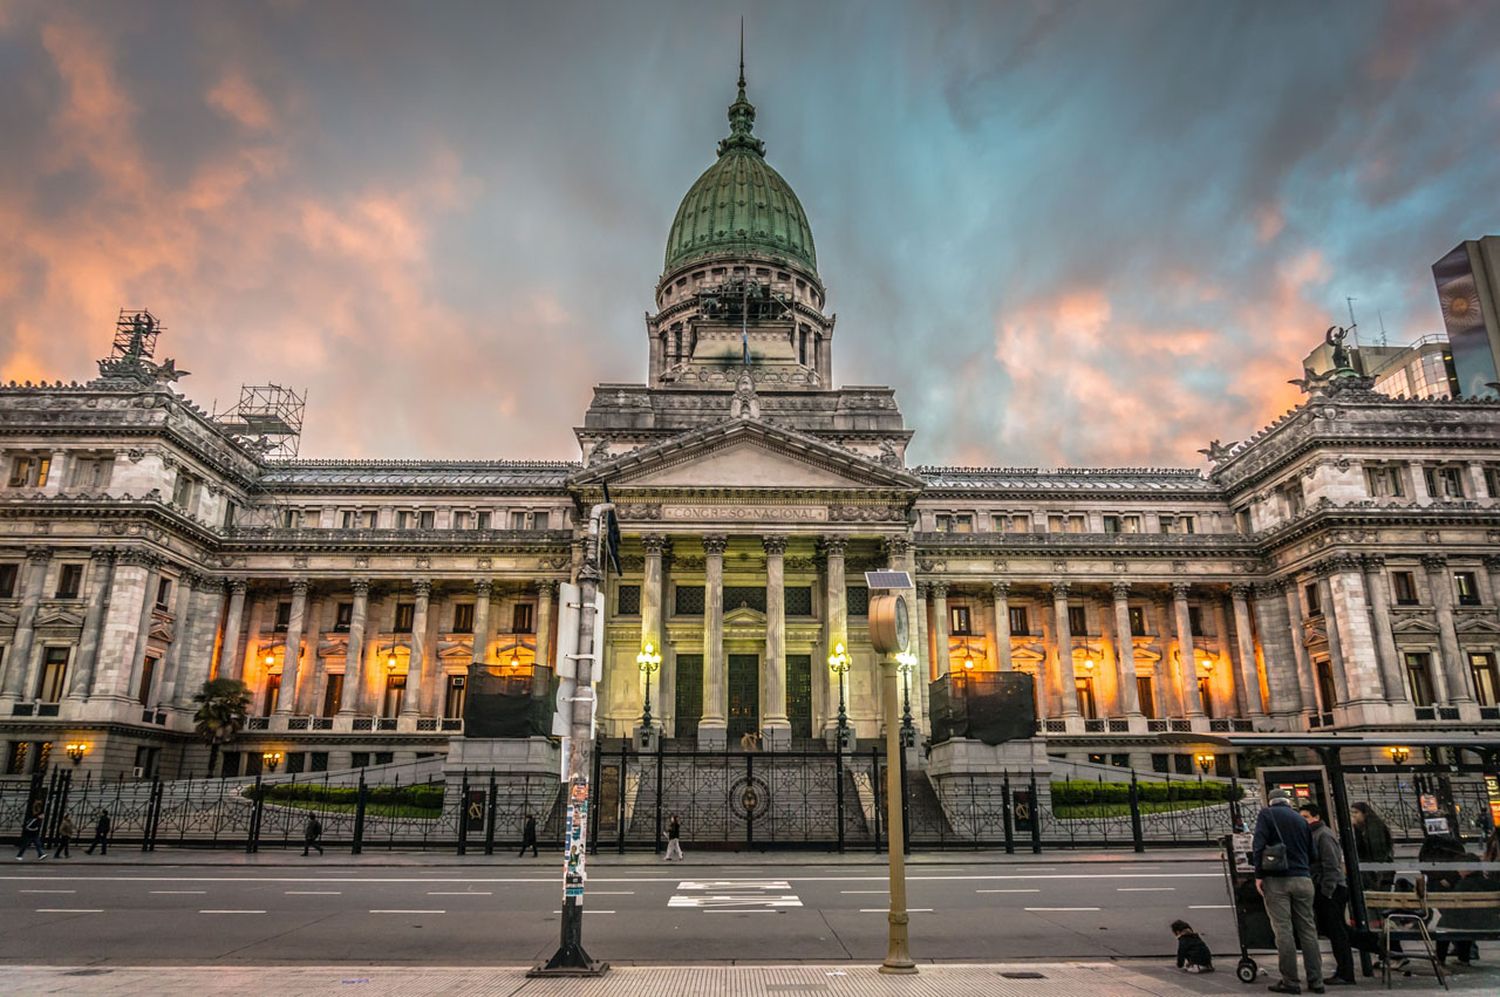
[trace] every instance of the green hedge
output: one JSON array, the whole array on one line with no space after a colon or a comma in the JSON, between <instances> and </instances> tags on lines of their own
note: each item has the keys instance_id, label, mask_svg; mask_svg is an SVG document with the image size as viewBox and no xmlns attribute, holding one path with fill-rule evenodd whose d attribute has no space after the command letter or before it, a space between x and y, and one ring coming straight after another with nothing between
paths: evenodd
<instances>
[{"instance_id":1,"label":"green hedge","mask_svg":"<svg viewBox=\"0 0 1500 997\"><path fill-rule=\"evenodd\" d=\"M358 797L358 787L328 786L318 783L264 785L259 793L268 802L328 803L354 805ZM443 783L401 787L386 785L368 787L368 800L372 803L440 810L445 796ZM246 797L255 798L255 789L246 790Z\"/></svg>"},{"instance_id":2,"label":"green hedge","mask_svg":"<svg viewBox=\"0 0 1500 997\"><path fill-rule=\"evenodd\" d=\"M1183 801L1204 802L1225 802L1231 798L1231 786L1218 782L1151 782L1143 781L1138 783L1139 799L1143 802L1163 803ZM1104 783L1081 780L1051 782L1051 799L1055 806L1097 803L1129 803L1130 783ZM1236 785L1233 798L1237 800L1244 797L1245 789Z\"/></svg>"}]
</instances>

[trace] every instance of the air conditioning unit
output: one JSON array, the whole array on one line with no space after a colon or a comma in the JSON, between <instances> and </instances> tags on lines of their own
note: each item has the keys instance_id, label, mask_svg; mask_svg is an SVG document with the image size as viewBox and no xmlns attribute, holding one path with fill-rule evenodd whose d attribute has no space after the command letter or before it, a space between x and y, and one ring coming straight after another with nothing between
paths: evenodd
<instances>
[{"instance_id":1,"label":"air conditioning unit","mask_svg":"<svg viewBox=\"0 0 1500 997\"><path fill-rule=\"evenodd\" d=\"M466 677L462 676L455 676L452 680L452 684L454 688L464 688L466 681Z\"/></svg>"},{"instance_id":2,"label":"air conditioning unit","mask_svg":"<svg viewBox=\"0 0 1500 997\"><path fill-rule=\"evenodd\" d=\"M145 770L143 766L135 766L132 773L134 778L141 779L145 777Z\"/></svg>"}]
</instances>

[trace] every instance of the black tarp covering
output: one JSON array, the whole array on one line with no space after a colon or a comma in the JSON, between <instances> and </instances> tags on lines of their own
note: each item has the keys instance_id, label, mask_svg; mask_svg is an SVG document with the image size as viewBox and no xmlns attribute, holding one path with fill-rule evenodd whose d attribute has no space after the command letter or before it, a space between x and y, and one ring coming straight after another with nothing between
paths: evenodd
<instances>
[{"instance_id":1,"label":"black tarp covering","mask_svg":"<svg viewBox=\"0 0 1500 997\"><path fill-rule=\"evenodd\" d=\"M929 698L933 744L957 737L975 738L989 745L1035 736L1034 679L1029 673L1013 672L951 673L930 683Z\"/></svg>"},{"instance_id":2,"label":"black tarp covering","mask_svg":"<svg viewBox=\"0 0 1500 997\"><path fill-rule=\"evenodd\" d=\"M555 688L551 669L536 666L533 675L514 675L492 674L487 668L470 668L464 718L464 737L469 738L520 738L549 735Z\"/></svg>"}]
</instances>

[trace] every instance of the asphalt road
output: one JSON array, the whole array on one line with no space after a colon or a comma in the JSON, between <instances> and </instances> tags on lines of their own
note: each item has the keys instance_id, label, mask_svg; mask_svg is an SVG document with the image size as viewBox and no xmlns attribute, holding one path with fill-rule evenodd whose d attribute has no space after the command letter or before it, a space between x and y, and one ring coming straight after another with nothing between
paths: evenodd
<instances>
[{"instance_id":1,"label":"asphalt road","mask_svg":"<svg viewBox=\"0 0 1500 997\"><path fill-rule=\"evenodd\" d=\"M13 863L7 858L0 879L0 960L7 963L93 965L246 964L521 965L548 956L558 945L561 872L549 861L467 868L320 868L318 861L243 870L195 867L90 867L80 860ZM584 937L591 956L619 963L880 959L886 944L886 881L882 865L779 865L772 859L758 866L609 865L597 860L590 865ZM1170 955L1176 948L1167 924L1185 916L1225 955L1237 946L1226 891L1217 863L1070 863L1064 857L1050 865L946 865L909 868L912 952L916 958L949 960L1060 959Z\"/></svg>"}]
</instances>

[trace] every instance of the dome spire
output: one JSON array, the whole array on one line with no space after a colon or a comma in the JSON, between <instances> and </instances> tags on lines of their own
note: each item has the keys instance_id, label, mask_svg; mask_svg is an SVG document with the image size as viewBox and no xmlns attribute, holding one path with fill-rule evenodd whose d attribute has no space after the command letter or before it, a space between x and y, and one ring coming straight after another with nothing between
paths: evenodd
<instances>
[{"instance_id":1,"label":"dome spire","mask_svg":"<svg viewBox=\"0 0 1500 997\"><path fill-rule=\"evenodd\" d=\"M756 113L754 106L747 100L744 68L744 22L741 18L738 90L736 100L729 106L728 115L732 133L718 144L717 153L722 156L731 149L743 148L763 157L765 149L764 143L753 136L752 131Z\"/></svg>"}]
</instances>

